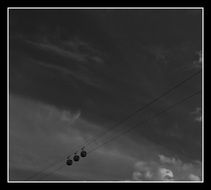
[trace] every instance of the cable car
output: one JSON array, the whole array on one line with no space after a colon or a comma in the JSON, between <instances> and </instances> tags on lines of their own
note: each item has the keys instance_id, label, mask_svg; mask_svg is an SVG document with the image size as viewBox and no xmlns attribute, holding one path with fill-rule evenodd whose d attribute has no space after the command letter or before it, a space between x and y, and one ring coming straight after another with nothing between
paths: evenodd
<instances>
[{"instance_id":1,"label":"cable car","mask_svg":"<svg viewBox=\"0 0 211 190\"><path fill-rule=\"evenodd\" d=\"M69 166L73 164L73 161L72 160L68 158L66 161L66 164Z\"/></svg>"},{"instance_id":2,"label":"cable car","mask_svg":"<svg viewBox=\"0 0 211 190\"><path fill-rule=\"evenodd\" d=\"M83 146L81 153L80 152L81 157L86 157L87 156L87 152L83 149L85 148Z\"/></svg>"},{"instance_id":3,"label":"cable car","mask_svg":"<svg viewBox=\"0 0 211 190\"><path fill-rule=\"evenodd\" d=\"M78 162L80 158L77 154L76 152L73 158L73 160L77 162L77 160Z\"/></svg>"}]
</instances>

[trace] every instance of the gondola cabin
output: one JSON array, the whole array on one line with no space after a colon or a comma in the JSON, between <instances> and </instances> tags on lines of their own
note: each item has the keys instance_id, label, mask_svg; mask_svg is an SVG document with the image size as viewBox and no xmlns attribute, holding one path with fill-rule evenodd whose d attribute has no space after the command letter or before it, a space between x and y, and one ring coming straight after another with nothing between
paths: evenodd
<instances>
[{"instance_id":1,"label":"gondola cabin","mask_svg":"<svg viewBox=\"0 0 211 190\"><path fill-rule=\"evenodd\" d=\"M73 158L73 160L77 162L77 160L78 162L80 158L79 155L75 154Z\"/></svg>"},{"instance_id":2,"label":"gondola cabin","mask_svg":"<svg viewBox=\"0 0 211 190\"><path fill-rule=\"evenodd\" d=\"M82 150L80 155L82 156L80 157L86 157L87 156L87 152L84 150Z\"/></svg>"},{"instance_id":3,"label":"gondola cabin","mask_svg":"<svg viewBox=\"0 0 211 190\"><path fill-rule=\"evenodd\" d=\"M69 166L73 164L73 161L71 159L67 159L66 162L67 165Z\"/></svg>"}]
</instances>

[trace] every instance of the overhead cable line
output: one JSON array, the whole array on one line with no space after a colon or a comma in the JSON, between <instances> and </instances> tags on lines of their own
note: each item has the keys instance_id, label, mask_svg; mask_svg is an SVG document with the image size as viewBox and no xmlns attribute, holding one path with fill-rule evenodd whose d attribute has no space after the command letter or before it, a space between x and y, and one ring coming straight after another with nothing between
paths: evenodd
<instances>
[{"instance_id":1,"label":"overhead cable line","mask_svg":"<svg viewBox=\"0 0 211 190\"><path fill-rule=\"evenodd\" d=\"M139 108L130 114L125 118L124 118L113 125L113 126L106 130L101 133L95 137L91 137L85 141L86 142L82 144L78 147L85 147L95 142L99 139L104 136L108 133L114 130L118 127L123 123L131 118L138 113L142 111L153 104L158 101L162 98L168 95L172 92L177 88L186 82L190 80L194 77L200 74L201 73L201 69L200 71L196 72L179 82L172 87L162 93L157 97L152 100L144 105L140 108Z\"/></svg>"},{"instance_id":2,"label":"overhead cable line","mask_svg":"<svg viewBox=\"0 0 211 190\"><path fill-rule=\"evenodd\" d=\"M166 112L172 109L178 105L188 100L197 95L201 94L202 91L200 90L192 94L188 96L187 96L181 100L167 107L167 108L156 114L151 118L146 120L147 122L149 119L149 122L153 120L152 119L158 118L159 117ZM129 128L129 129L122 131L117 135L114 136L110 139L109 139L98 146L97 146L89 151L88 150L88 154L95 152L95 151L106 144L107 144L112 141L116 139L124 134L129 132L137 128L140 124L135 126ZM61 168L56 169L55 171L59 169ZM48 175L50 175L49 173Z\"/></svg>"},{"instance_id":3,"label":"overhead cable line","mask_svg":"<svg viewBox=\"0 0 211 190\"><path fill-rule=\"evenodd\" d=\"M121 120L112 126L112 127L105 131L101 133L96 137L92 137L86 140L85 143L82 144L78 146L74 146L76 147L72 149L74 149L77 151L80 147L84 147L87 146L93 142L95 142L109 132L113 130L117 127L124 122L128 120L136 114L142 111L149 106L156 102L160 99L169 94L177 88L194 77L200 74L201 72L201 70L195 73L194 73L180 82L179 82L175 85L161 94L157 97L155 98L151 101L140 108L136 110L130 114L125 118ZM59 160L52 163L47 167L42 170L34 175L27 178L25 179L27 180L31 179L35 177L41 173L47 170L52 166L56 164L56 163L60 161L61 160ZM74 153L70 154L68 154L68 156L72 156Z\"/></svg>"},{"instance_id":4,"label":"overhead cable line","mask_svg":"<svg viewBox=\"0 0 211 190\"><path fill-rule=\"evenodd\" d=\"M150 119L149 121L158 117L164 113L170 110L174 107L186 101L195 96L200 94L202 91L200 90L196 92L187 97L184 98L178 102L168 107L166 107L168 108L164 110L155 115L151 118ZM112 141L122 135L131 131L132 130L133 130L139 126L141 124L137 125L128 129L123 131L117 135L110 139L109 139L100 145L93 149L88 152L88 154L89 154L94 151L101 147L102 146Z\"/></svg>"},{"instance_id":5,"label":"overhead cable line","mask_svg":"<svg viewBox=\"0 0 211 190\"><path fill-rule=\"evenodd\" d=\"M200 71L197 72L191 75L185 79L175 85L169 89L165 91L157 97L155 98L151 101L144 105L140 108L139 108L130 114L125 118L121 120L105 131L104 131L95 138L94 137L86 142L83 146L87 146L93 142L97 141L98 139L102 137L109 132L114 130L115 129L123 123L128 120L132 117L138 113L142 111L146 108L150 106L161 99L162 98L166 96L172 92L177 88L194 77L197 75L198 75L202 72Z\"/></svg>"}]
</instances>

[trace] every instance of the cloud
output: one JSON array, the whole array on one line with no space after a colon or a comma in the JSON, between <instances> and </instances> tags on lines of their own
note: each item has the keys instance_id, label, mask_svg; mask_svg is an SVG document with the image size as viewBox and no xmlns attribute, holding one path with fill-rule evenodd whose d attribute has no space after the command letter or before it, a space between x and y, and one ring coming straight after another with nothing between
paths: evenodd
<instances>
[{"instance_id":1,"label":"cloud","mask_svg":"<svg viewBox=\"0 0 211 190\"><path fill-rule=\"evenodd\" d=\"M161 163L175 164L177 163L175 162L177 162L175 158L170 158L163 155L158 155Z\"/></svg>"},{"instance_id":2,"label":"cloud","mask_svg":"<svg viewBox=\"0 0 211 190\"><path fill-rule=\"evenodd\" d=\"M194 120L197 122L202 122L202 111L201 107L198 107L195 109L196 110L190 113L194 116Z\"/></svg>"},{"instance_id":3,"label":"cloud","mask_svg":"<svg viewBox=\"0 0 211 190\"><path fill-rule=\"evenodd\" d=\"M172 171L169 169L163 168L159 168L158 171L158 173L160 180L165 181L172 181L174 179L174 175Z\"/></svg>"},{"instance_id":4,"label":"cloud","mask_svg":"<svg viewBox=\"0 0 211 190\"><path fill-rule=\"evenodd\" d=\"M79 119L81 115L81 111L77 111L75 112L67 110L60 110L54 106L50 105L46 105L42 104L39 106L41 107L47 112L46 119L50 120L55 117L56 117L63 122L65 122L69 124L73 124L75 121ZM39 116L42 117L42 115Z\"/></svg>"},{"instance_id":5,"label":"cloud","mask_svg":"<svg viewBox=\"0 0 211 190\"><path fill-rule=\"evenodd\" d=\"M61 118L62 121L65 121L71 124L76 120L79 119L81 112L80 114L80 110L78 113L74 113L72 114L71 112L64 110L61 115L62 115Z\"/></svg>"},{"instance_id":6,"label":"cloud","mask_svg":"<svg viewBox=\"0 0 211 190\"><path fill-rule=\"evenodd\" d=\"M196 161L188 163L184 162L181 160L173 157L173 158L168 157L163 155L159 155L159 161L161 165L163 165L167 166L172 169L172 170L175 174L175 180L188 180L191 173L196 173L193 175L197 175L200 176L201 174L201 172L202 166L200 161Z\"/></svg>"},{"instance_id":7,"label":"cloud","mask_svg":"<svg viewBox=\"0 0 211 190\"><path fill-rule=\"evenodd\" d=\"M49 39L47 38L49 37L43 37L38 41L21 38L24 41L34 46L43 50L46 50L59 55L81 63L82 64L87 64L91 59L93 65L97 65L94 63L100 64L98 65L104 66L104 61L102 57L103 55L100 51L93 47L88 43L80 40L76 38L77 39L71 39L64 41L60 39L55 40L53 41Z\"/></svg>"},{"instance_id":8,"label":"cloud","mask_svg":"<svg viewBox=\"0 0 211 190\"><path fill-rule=\"evenodd\" d=\"M103 72L106 66L104 59L105 55L99 50L98 50L88 43L77 39L70 39L65 41L58 39L53 41L45 37L40 38L36 40L24 39L24 37L16 37L27 44L29 44L37 49L46 53L46 57L48 57L47 62L45 57L34 58L30 56L28 56L26 51L24 52L26 61L33 64L37 64L48 69L56 71L62 74L63 78L69 80L73 77L77 80L83 81L86 84L99 88L103 88L102 81L99 77L98 73ZM51 59L52 55L56 59ZM33 51L32 49L29 51Z\"/></svg>"},{"instance_id":9,"label":"cloud","mask_svg":"<svg viewBox=\"0 0 211 190\"><path fill-rule=\"evenodd\" d=\"M143 174L140 172L139 171L135 171L134 173L133 171L133 177L132 175L133 180L137 180L138 181L142 179L143 178Z\"/></svg>"},{"instance_id":10,"label":"cloud","mask_svg":"<svg viewBox=\"0 0 211 190\"><path fill-rule=\"evenodd\" d=\"M172 158L162 155L158 155L159 159L160 160L139 161L134 166L135 170L132 175L132 180L145 181L190 181L194 180L199 181L201 180L201 164L200 162L190 163L185 163L180 160L181 159Z\"/></svg>"},{"instance_id":11,"label":"cloud","mask_svg":"<svg viewBox=\"0 0 211 190\"><path fill-rule=\"evenodd\" d=\"M51 163L58 159L64 159L64 153L72 152L74 147L84 143L87 137L94 136L102 133L103 129L100 125L96 125L83 119L80 111L73 111L60 109L54 106L41 103L42 102L28 100L12 96L10 99L10 168L37 170L41 170ZM71 171L67 168L52 173L75 179L79 179L110 180L124 180L129 178L131 173L133 172L132 179L141 181L164 180L172 180L172 173L175 180L192 180L197 178L189 175L191 174L200 177L200 166L197 172L194 164L184 163L180 159L173 158L158 154L159 160L150 160L152 155L157 155L158 147L155 147L148 143L135 144L132 140L124 137L111 143L109 146L98 149L91 154L79 164L75 164ZM137 161L140 155L145 161ZM96 148L92 144L89 148ZM24 179L27 175L20 178ZM135 170L133 171L133 166L135 166ZM13 179L16 179L15 174ZM131 149L128 147L134 147ZM197 165L200 165L200 161Z\"/></svg>"},{"instance_id":12,"label":"cloud","mask_svg":"<svg viewBox=\"0 0 211 190\"><path fill-rule=\"evenodd\" d=\"M135 167L137 171L134 171L133 173L133 177L132 175L133 180L141 181L150 180L154 177L154 173L156 172L153 172L154 166L153 168L154 163L152 162L148 163L143 161L137 161L139 162L135 163Z\"/></svg>"},{"instance_id":13,"label":"cloud","mask_svg":"<svg viewBox=\"0 0 211 190\"><path fill-rule=\"evenodd\" d=\"M169 50L163 46L161 45L151 45L153 46L145 47L146 50L154 56L156 61L161 62L165 64L167 64L168 60L167 62L167 57L169 53Z\"/></svg>"},{"instance_id":14,"label":"cloud","mask_svg":"<svg viewBox=\"0 0 211 190\"><path fill-rule=\"evenodd\" d=\"M86 71L88 72L83 72L82 70L76 71L74 71L65 66L61 66L48 63L36 60L29 59L35 64L37 64L43 67L54 70L60 73L61 73L62 76L67 78L68 80L68 77L73 77L78 80L82 81L86 84L99 88L102 88L102 85L100 79L94 77L91 73L92 72ZM70 83L77 87L79 87L74 83Z\"/></svg>"},{"instance_id":15,"label":"cloud","mask_svg":"<svg viewBox=\"0 0 211 190\"><path fill-rule=\"evenodd\" d=\"M200 50L201 51L197 51L193 54L196 55L193 57L197 56L197 58L193 60L190 64L184 66L184 71L194 70L198 70L202 69L202 51Z\"/></svg>"},{"instance_id":16,"label":"cloud","mask_svg":"<svg viewBox=\"0 0 211 190\"><path fill-rule=\"evenodd\" d=\"M43 43L45 42L41 43L42 42L38 43L38 42L27 41L27 42L32 44L33 45L45 50L52 51L54 53L60 54L61 55L78 61L83 62L85 61L84 56L83 54L79 54L79 53L66 50L62 48L57 45L53 44L49 42Z\"/></svg>"},{"instance_id":17,"label":"cloud","mask_svg":"<svg viewBox=\"0 0 211 190\"><path fill-rule=\"evenodd\" d=\"M192 174L191 174L188 176L191 181L200 181L201 180L199 176Z\"/></svg>"},{"instance_id":18,"label":"cloud","mask_svg":"<svg viewBox=\"0 0 211 190\"><path fill-rule=\"evenodd\" d=\"M101 134L105 129L101 126L85 120L82 116L82 111L75 111L60 109L55 106L32 100L11 95L10 100L10 164L9 166L11 170L15 168L22 170L30 170L35 172L47 167L50 164L58 160L61 165L61 161L65 161L66 154L76 151L75 147L82 145L89 138ZM138 157L141 156L142 158L147 160L152 154L156 155L155 151L158 151L158 147L147 141L137 143L131 138L122 136L122 137L104 146L89 154L86 159L82 159L79 164L74 164L71 170L64 166L62 170L54 171L57 166L56 166L44 172L46 173L51 172L52 174L64 176L65 180L68 176L71 179L106 180L121 180L130 179L134 164L135 164L138 169L134 171L133 178L135 180L149 180L166 178L161 169L159 174L158 172L159 167L155 161L149 163L147 162L138 162ZM29 176L27 173L16 176L20 174L11 173L12 179L24 179ZM93 143L86 147L87 150L91 150L97 146ZM33 180L37 180L36 176Z\"/></svg>"},{"instance_id":19,"label":"cloud","mask_svg":"<svg viewBox=\"0 0 211 190\"><path fill-rule=\"evenodd\" d=\"M202 50L198 51L197 50L196 55L198 55L198 60L194 60L193 63L193 67L199 69L203 68L202 67L202 51L200 51Z\"/></svg>"},{"instance_id":20,"label":"cloud","mask_svg":"<svg viewBox=\"0 0 211 190\"><path fill-rule=\"evenodd\" d=\"M198 116L200 117L196 117L195 120L195 121L200 122L202 121L202 116Z\"/></svg>"},{"instance_id":21,"label":"cloud","mask_svg":"<svg viewBox=\"0 0 211 190\"><path fill-rule=\"evenodd\" d=\"M47 35L42 35L37 35L36 38L26 36L22 35L15 36L12 40L16 40L21 43L20 50L26 48L28 50L22 52L25 61L35 65L37 64L51 71L54 70L51 73L58 76L58 73L62 75L62 79L70 81L71 79L71 84L73 84L72 77L88 85L99 88L103 88L102 80L99 76L99 72L104 72L106 66L105 61L106 55L93 44L84 40L82 40L76 37L72 37L65 40L61 38L57 37L52 39L52 37L46 34ZM14 51L13 48L16 48L12 46L11 51ZM40 52L41 56L38 56ZM14 43L19 44L15 41ZM74 83L75 87L77 85Z\"/></svg>"},{"instance_id":22,"label":"cloud","mask_svg":"<svg viewBox=\"0 0 211 190\"><path fill-rule=\"evenodd\" d=\"M9 124L10 150L9 167L11 172L10 175L10 180L23 180L30 176L27 172L20 174L13 173L13 169L24 170L29 170L33 172L39 171L51 164L57 161L57 165L45 171L43 175L49 172L56 175L64 176L64 179L69 179L108 180L116 180L129 178L133 165L135 161L134 157L127 153L125 147L123 150L116 148L115 144L110 145L109 148L103 147L89 154L86 159L82 159L79 164L74 164L71 170L65 166L60 170L53 171L60 164L65 163L66 155L80 149L80 145L84 144L88 137L92 137L97 134L102 133L103 129L100 125L96 125L87 121L81 116L80 111L63 110L52 105L44 104L44 103L11 95L10 98L10 120ZM94 144L92 144L85 149L95 148ZM38 176L32 179L34 180L38 180ZM129 144L133 142L126 141ZM121 142L125 142L123 138Z\"/></svg>"}]
</instances>

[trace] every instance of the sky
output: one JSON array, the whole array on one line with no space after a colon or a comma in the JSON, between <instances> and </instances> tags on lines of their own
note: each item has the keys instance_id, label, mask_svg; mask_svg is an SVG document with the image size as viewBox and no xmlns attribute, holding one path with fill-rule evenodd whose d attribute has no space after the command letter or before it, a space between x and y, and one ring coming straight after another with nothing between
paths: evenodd
<instances>
[{"instance_id":1,"label":"sky","mask_svg":"<svg viewBox=\"0 0 211 190\"><path fill-rule=\"evenodd\" d=\"M32 176L31 180L36 181L56 180L73 181L88 180L132 181L200 181L202 177L202 116L201 93L178 105L158 118L151 117L173 104L194 93L202 88L201 74L196 75L171 93L113 130L112 126L152 100L179 82L202 69L202 44L201 10L84 10L21 10L9 9L9 16L9 177L11 181L26 180ZM87 156L71 166L65 165L66 156L80 150L88 139L95 139L100 134L104 135L84 147L88 152ZM133 128L130 132L119 135L123 130ZM108 143L104 144L109 138L114 139ZM55 162L52 166L45 170L43 169ZM146 120L147 124L142 123Z\"/></svg>"}]
</instances>

